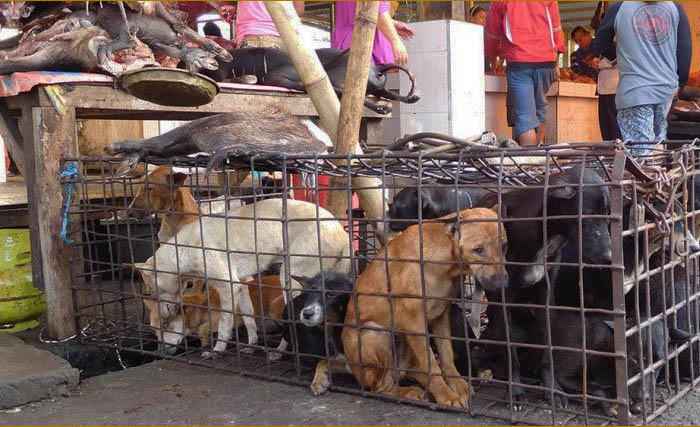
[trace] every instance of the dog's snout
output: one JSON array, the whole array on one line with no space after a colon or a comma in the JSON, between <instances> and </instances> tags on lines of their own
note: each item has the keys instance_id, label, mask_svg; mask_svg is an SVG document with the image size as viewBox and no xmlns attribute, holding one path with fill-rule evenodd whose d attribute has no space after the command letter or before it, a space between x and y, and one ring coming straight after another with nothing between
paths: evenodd
<instances>
[{"instance_id":1,"label":"dog's snout","mask_svg":"<svg viewBox=\"0 0 700 427\"><path fill-rule=\"evenodd\" d=\"M509 278L507 272L498 273L488 277L486 281L479 280L485 286L491 290L497 290L507 288L509 283Z\"/></svg>"},{"instance_id":2,"label":"dog's snout","mask_svg":"<svg viewBox=\"0 0 700 427\"><path fill-rule=\"evenodd\" d=\"M302 316L304 320L310 320L314 317L315 313L315 308L313 307L307 307L302 310Z\"/></svg>"},{"instance_id":3,"label":"dog's snout","mask_svg":"<svg viewBox=\"0 0 700 427\"><path fill-rule=\"evenodd\" d=\"M600 261L605 264L608 264L612 262L612 252L611 248L606 248L601 255L601 259Z\"/></svg>"}]
</instances>

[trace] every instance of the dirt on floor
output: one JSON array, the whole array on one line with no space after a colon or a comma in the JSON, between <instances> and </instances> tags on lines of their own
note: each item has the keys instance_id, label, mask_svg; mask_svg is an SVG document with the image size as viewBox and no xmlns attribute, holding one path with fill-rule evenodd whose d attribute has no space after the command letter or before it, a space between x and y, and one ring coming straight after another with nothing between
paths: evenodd
<instances>
[{"instance_id":1,"label":"dirt on floor","mask_svg":"<svg viewBox=\"0 0 700 427\"><path fill-rule=\"evenodd\" d=\"M498 421L484 417L472 417L466 414L437 411L336 392L317 397L303 387L248 378L173 361L157 361L149 364L84 380L71 396L42 401L0 413L0 425L263 425L442 425L491 425ZM699 425L700 392L691 394L653 423L660 425Z\"/></svg>"}]
</instances>

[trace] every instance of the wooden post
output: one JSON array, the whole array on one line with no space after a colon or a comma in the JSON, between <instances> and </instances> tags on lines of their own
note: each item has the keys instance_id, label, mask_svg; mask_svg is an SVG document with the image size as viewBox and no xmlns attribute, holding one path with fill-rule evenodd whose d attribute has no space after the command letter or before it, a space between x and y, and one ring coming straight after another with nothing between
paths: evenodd
<instances>
[{"instance_id":1,"label":"wooden post","mask_svg":"<svg viewBox=\"0 0 700 427\"><path fill-rule=\"evenodd\" d=\"M351 45L345 79L345 88L341 103L337 140L335 146L335 154L359 153L358 139L360 130L361 114L365 97L373 44L375 35L378 11L378 1L363 1L357 3ZM343 217L347 209L347 195L341 190L330 192L328 198L328 210L337 217ZM368 217L381 217L382 211L377 212L366 212ZM332 185L334 188L345 181L341 179L334 179ZM344 165L345 161L340 161L338 165ZM366 201L363 206L367 205Z\"/></svg>"},{"instance_id":2,"label":"wooden post","mask_svg":"<svg viewBox=\"0 0 700 427\"><path fill-rule=\"evenodd\" d=\"M10 115L3 101L0 104L0 135L21 175L26 177L25 156L23 145L23 139L16 122ZM0 167L5 167L4 163Z\"/></svg>"},{"instance_id":3,"label":"wooden post","mask_svg":"<svg viewBox=\"0 0 700 427\"><path fill-rule=\"evenodd\" d=\"M23 107L21 122L25 139L26 178L28 193L28 203L33 279L36 286L45 290L47 306L48 335L55 339L63 339L76 334L74 308L71 286L77 274L71 274L71 261L76 262L75 269L83 269L81 247L69 247L60 238L62 218L63 193L60 179L61 159L65 157L78 157L76 130L75 111L72 107L63 114L58 113L53 107Z\"/></svg>"},{"instance_id":4,"label":"wooden post","mask_svg":"<svg viewBox=\"0 0 700 427\"><path fill-rule=\"evenodd\" d=\"M300 35L301 23L291 3L286 2L264 1L268 11L303 82L312 101L318 112L322 125L336 144L336 152L338 152L337 140L338 130L338 121L340 113L340 103L317 56L304 45ZM352 181L355 187L378 187L371 189L358 191L360 202L369 218L381 219L385 210L385 206L379 180L368 178L358 178ZM361 153L357 131L351 149L345 152ZM375 230L379 239L383 242L382 222ZM332 212L338 217L345 217L345 212L340 213ZM361 94L364 99L366 87L363 87ZM350 92L346 90L343 96L351 96ZM374 21L376 26L376 14L375 10Z\"/></svg>"}]
</instances>

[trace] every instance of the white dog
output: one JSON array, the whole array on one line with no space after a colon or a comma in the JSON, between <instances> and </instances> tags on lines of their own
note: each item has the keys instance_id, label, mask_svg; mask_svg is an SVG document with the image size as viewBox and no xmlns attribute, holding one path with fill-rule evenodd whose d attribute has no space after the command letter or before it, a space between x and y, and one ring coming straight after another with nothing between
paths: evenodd
<instances>
[{"instance_id":1,"label":"white dog","mask_svg":"<svg viewBox=\"0 0 700 427\"><path fill-rule=\"evenodd\" d=\"M349 237L340 222L326 210L311 203L287 199L268 199L236 209L229 218L205 217L201 219L202 235L199 221L185 225L178 234L162 245L146 263L138 266L147 288L157 289L159 299L177 302L182 294L178 274L192 276L198 275L217 290L221 299L221 314L218 325L218 339L214 348L214 352L223 352L232 333L234 306L238 307L247 330L249 344L257 344L257 328L248 288L241 280L265 270L276 264L281 264L280 283L285 283L285 252L289 253L289 274L312 277L322 270L350 274L350 246ZM161 318L169 318L179 309L174 304L161 304ZM286 223L283 227L283 206L286 202Z\"/></svg>"}]
</instances>

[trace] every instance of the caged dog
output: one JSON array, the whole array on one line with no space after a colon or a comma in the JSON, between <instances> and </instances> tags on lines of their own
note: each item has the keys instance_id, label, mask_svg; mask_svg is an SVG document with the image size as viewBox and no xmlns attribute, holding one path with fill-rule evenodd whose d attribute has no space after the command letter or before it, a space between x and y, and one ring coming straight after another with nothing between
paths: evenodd
<instances>
[{"instance_id":1,"label":"caged dog","mask_svg":"<svg viewBox=\"0 0 700 427\"><path fill-rule=\"evenodd\" d=\"M160 299L176 302L160 304L161 318L168 318L177 311L177 295L182 294L178 278L180 274L202 278L220 294L222 311L218 324L218 339L213 349L216 354L225 350L232 331L234 307L239 304L248 337L248 345L257 344L257 329L250 293L241 280L280 264L280 282L285 283L286 268L283 263L285 250L289 252L289 274L315 274L321 271L321 262L325 270L347 274L350 270L348 235L341 224L326 210L308 202L278 199L268 199L237 209L235 218L205 217L199 222L186 225L177 235L177 246L174 238L161 245L152 258L139 267L144 282L152 289L157 289ZM284 302L289 299L287 293L292 290L285 287ZM292 289L298 289L299 285L293 280ZM282 218L288 218L284 228ZM248 347L245 352L255 351ZM207 351L204 356L212 355Z\"/></svg>"},{"instance_id":2,"label":"caged dog","mask_svg":"<svg viewBox=\"0 0 700 427\"><path fill-rule=\"evenodd\" d=\"M484 189L472 188L466 189L462 188L458 189L443 187L423 187L419 192L417 187L403 189L395 195L389 207L387 215L391 220L389 227L393 232L401 232L409 226L418 223L419 213L424 221L442 217L461 210L470 208L488 192ZM392 221L404 219L408 221Z\"/></svg>"},{"instance_id":3,"label":"caged dog","mask_svg":"<svg viewBox=\"0 0 700 427\"><path fill-rule=\"evenodd\" d=\"M315 396L325 393L330 386L330 374L339 370L348 371L344 359L341 338L342 324L345 318L348 301L353 288L353 283L350 277L342 274L332 273L323 273L312 278L304 277L295 277L303 289L302 293L293 299L290 308L293 312L294 323L285 325L282 329L282 337L291 344L294 351L299 354L324 357L328 355L329 359L314 357L312 361L317 362L314 377L310 387ZM284 321L289 321L289 314L286 309L283 316ZM325 325L329 326L327 336Z\"/></svg>"},{"instance_id":4,"label":"caged dog","mask_svg":"<svg viewBox=\"0 0 700 427\"><path fill-rule=\"evenodd\" d=\"M470 385L459 375L454 363L449 316L450 298L458 297L465 274L474 275L485 287L496 290L507 286L508 275L503 264L507 247L506 229L498 221L500 210L497 205L489 209L480 208L464 210L443 219L447 222L430 222L411 226L384 247L359 277L356 284L356 297L352 296L348 304L344 328L341 335L344 351L354 376L361 386L377 393L411 399L422 399L426 390L438 404L464 408L468 407L472 392ZM419 383L421 387L399 386L395 371L405 371L406 377ZM432 350L428 334L434 335L439 361ZM392 299L371 294L386 294L390 288ZM423 267L418 262L421 258L421 234ZM407 333L388 332L389 328Z\"/></svg>"},{"instance_id":5,"label":"caged dog","mask_svg":"<svg viewBox=\"0 0 700 427\"><path fill-rule=\"evenodd\" d=\"M595 264L610 264L612 256L609 221L605 216L610 214L610 193L603 179L593 171L577 166L551 176L547 194L540 188L517 189L502 194L501 199L508 213L505 228L510 246L507 256L509 282L505 291L505 304L526 303L544 306L549 299L550 304L554 305L553 292L547 296L546 281L556 282L558 267L549 265L546 270L544 262L559 262L562 249L567 242L578 242L580 233L583 243L584 262ZM507 323L501 306L489 304L488 310L489 326L484 333L484 339L504 342L509 334L514 342L532 341L538 344L546 343L546 317L543 309L527 309L509 308L506 313ZM481 353L496 377L508 377L508 359L504 345L486 345ZM520 363L517 346L510 348L512 364L512 387L510 392L517 403L525 397L520 372ZM556 388L557 384L550 375L548 352L544 351L541 357L542 379L546 388ZM492 193L483 197L475 206L488 206L498 200L498 195ZM487 299L496 302L502 301L501 292L491 292L487 289ZM583 219L581 230L576 217L579 213L579 200L582 205L581 215L597 217ZM566 400L563 395L557 394L555 403L559 406L566 406ZM522 327L535 323L534 336L528 337L528 332ZM537 218L543 216L546 199L546 241L543 221ZM516 403L515 409L520 409L520 404Z\"/></svg>"},{"instance_id":6,"label":"caged dog","mask_svg":"<svg viewBox=\"0 0 700 427\"><path fill-rule=\"evenodd\" d=\"M214 287L208 287L202 279L187 279L185 283L185 293L181 296L182 310L178 309L167 318L162 318L157 298L153 294L143 298L144 305L149 311L149 322L157 337L160 351L171 355L176 352L178 346L186 336L192 333L198 337L202 348L208 347L210 334L218 332L218 324L221 312L221 301L219 293ZM263 318L272 319L281 319L285 307L281 287L278 276L262 276L258 282L257 277L249 279L247 286L256 320L259 324ZM234 329L239 327L245 323L240 313L240 306L235 306ZM137 269L149 268L146 264L136 264Z\"/></svg>"}]
</instances>

